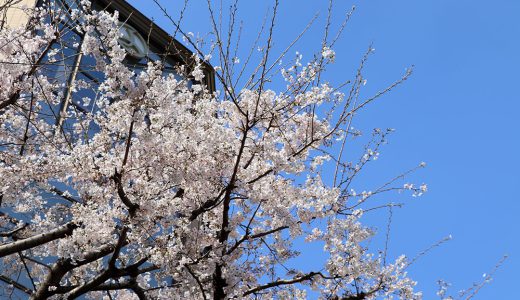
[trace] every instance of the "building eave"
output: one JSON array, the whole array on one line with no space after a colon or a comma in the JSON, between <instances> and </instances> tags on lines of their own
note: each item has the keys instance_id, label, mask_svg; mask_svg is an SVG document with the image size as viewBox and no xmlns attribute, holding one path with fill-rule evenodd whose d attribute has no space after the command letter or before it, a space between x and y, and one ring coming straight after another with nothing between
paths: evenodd
<instances>
[{"instance_id":1,"label":"building eave","mask_svg":"<svg viewBox=\"0 0 520 300\"><path fill-rule=\"evenodd\" d=\"M120 20L125 21L132 26L142 30L146 28L147 32L143 34L149 43L153 43L157 47L161 48L167 56L180 64L190 68L194 65L193 52L181 43L171 36L163 29L126 1L122 0L92 0L103 6L107 11L111 12L118 11L120 16ZM205 83L210 91L216 91L215 80L215 70L208 62L202 62L205 75Z\"/></svg>"}]
</instances>

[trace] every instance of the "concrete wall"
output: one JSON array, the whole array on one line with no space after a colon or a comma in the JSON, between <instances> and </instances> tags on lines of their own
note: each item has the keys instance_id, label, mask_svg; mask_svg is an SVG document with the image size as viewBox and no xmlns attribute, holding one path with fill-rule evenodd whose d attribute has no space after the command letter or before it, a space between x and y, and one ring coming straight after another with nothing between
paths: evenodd
<instances>
[{"instance_id":1,"label":"concrete wall","mask_svg":"<svg viewBox=\"0 0 520 300\"><path fill-rule=\"evenodd\" d=\"M8 27L13 28L26 26L29 19L29 13L30 9L35 7L37 0L0 0L0 10L1 23L2 27Z\"/></svg>"}]
</instances>

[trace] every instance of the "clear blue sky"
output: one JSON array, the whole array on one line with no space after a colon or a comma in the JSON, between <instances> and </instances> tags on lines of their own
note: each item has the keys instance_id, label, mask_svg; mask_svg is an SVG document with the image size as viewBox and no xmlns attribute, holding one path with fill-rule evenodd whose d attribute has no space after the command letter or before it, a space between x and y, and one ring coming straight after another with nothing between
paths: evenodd
<instances>
[{"instance_id":1,"label":"clear blue sky","mask_svg":"<svg viewBox=\"0 0 520 300\"><path fill-rule=\"evenodd\" d=\"M520 1L516 0L392 0L350 1L338 0L335 7L334 21L340 22L343 14L354 4L358 7L343 38L336 48L337 60L327 77L332 83L351 77L364 50L372 43L376 49L366 69L367 91L376 91L399 77L407 66L416 65L413 77L403 85L371 106L360 115L355 126L369 133L372 127L391 127L397 130L383 150L380 159L369 169L365 180L368 185L374 185L424 160L429 166L413 177L414 181L428 183L430 192L417 200L397 195L393 201L407 200L405 208L395 211L390 246L393 254L403 253L412 256L450 233L454 239L421 259L410 270L412 277L419 281L419 288L425 291L425 299L435 299L436 280L441 278L452 283L454 293L480 280L505 253L511 255L490 284L474 299L515 299L514 290L520 277L520 244L518 230L520 226L520 203L517 190L520 186L520 168L519 111L520 27ZM295 49L305 54L318 49L328 1L306 0L282 0L275 39L278 47L284 47L317 11L321 11L322 18ZM240 10L241 18L247 21L244 41L253 39L264 12L270 1L243 1ZM205 1L193 0L184 22L184 30L203 33L208 30L207 15L199 11L196 5L204 5ZM173 28L151 1L130 2L168 31ZM175 16L180 1L162 1ZM379 216L384 225L386 213Z\"/></svg>"}]
</instances>

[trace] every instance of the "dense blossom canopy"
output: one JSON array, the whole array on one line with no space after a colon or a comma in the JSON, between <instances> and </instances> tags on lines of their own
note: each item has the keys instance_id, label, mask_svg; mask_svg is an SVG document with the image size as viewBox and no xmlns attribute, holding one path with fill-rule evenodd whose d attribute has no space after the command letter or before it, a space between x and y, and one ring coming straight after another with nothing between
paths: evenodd
<instances>
[{"instance_id":1,"label":"dense blossom canopy","mask_svg":"<svg viewBox=\"0 0 520 300\"><path fill-rule=\"evenodd\" d=\"M88 1L84 2L69 15L73 28L59 26L61 14L50 14L49 6L37 9L28 29L1 29L0 37L0 184L2 243L2 280L34 299L87 296L92 299L143 299L306 298L310 292L324 299L420 298L406 272L408 261L403 255L393 262L387 261L386 251L371 253L365 244L375 233L360 223L365 202L374 194L390 190L411 190L417 195L427 190L425 186L395 187L393 180L377 191L356 193L350 185L365 163L378 157L377 149L390 131L374 130L374 141L358 162L346 162L341 155L346 140L356 133L349 131L351 119L356 112L377 97L364 100L358 96L365 79L359 73L347 87L332 87L321 78L326 65L333 62L336 55L328 43L310 62L304 63L299 55L277 75L271 75L267 59L260 63L255 77L241 89L231 84L229 66L237 59L231 59L216 70L221 90L214 93L206 88L200 55L194 55L191 66L179 66L178 73L184 76L164 75L162 61L152 61L142 70L133 69L126 63L124 50L119 44L118 15L91 10ZM46 67L65 59L55 44L64 39L65 31L74 29L81 34L80 51L82 56L91 58L93 71L105 74L100 83L77 79L68 86ZM322 268L310 271L306 266L286 268L285 264L306 253L302 243L317 243L326 254ZM72 103L59 112L70 92L78 94L86 90L95 92ZM27 280L18 282L7 271L10 265L14 273L25 265ZM286 88L279 91L269 90L267 82L284 79Z\"/></svg>"}]
</instances>

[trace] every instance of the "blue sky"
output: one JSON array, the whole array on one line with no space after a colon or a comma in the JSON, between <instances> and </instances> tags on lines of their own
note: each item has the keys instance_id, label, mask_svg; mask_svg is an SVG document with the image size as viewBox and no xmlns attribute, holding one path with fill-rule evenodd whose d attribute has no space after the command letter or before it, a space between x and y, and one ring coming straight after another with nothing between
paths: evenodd
<instances>
[{"instance_id":1,"label":"blue sky","mask_svg":"<svg viewBox=\"0 0 520 300\"><path fill-rule=\"evenodd\" d=\"M406 201L407 205L394 213L390 245L393 256L402 253L413 256L450 233L454 239L420 259L410 270L412 277L419 281L419 288L425 291L425 299L435 299L436 279L443 279L453 284L453 294L481 280L505 254L511 256L496 274L492 283L484 288L474 299L512 299L520 270L520 242L517 230L520 226L520 204L517 190L520 186L520 150L518 113L520 109L518 85L520 65L520 0L483 1L479 0L394 0L348 1L340 0L335 5L334 20L337 24L354 3L357 7L341 41L336 46L337 58L326 79L337 83L352 76L363 52L371 42L376 50L366 69L367 95L398 79L409 65L415 65L415 72L411 79L360 114L354 125L368 133L373 127L395 128L396 132L381 152L381 157L368 171L363 179L367 185L374 185L425 160L429 166L412 177L411 181L428 183L430 192L418 199L397 195L394 201ZM281 48L304 27L316 12L320 10L322 18L295 48L304 54L318 50L328 1L304 0L282 0L274 46ZM243 42L253 39L264 12L270 1L242 1L239 11L241 18L247 21ZM208 31L207 15L197 8L206 1L196 0L191 3L184 22L185 31L204 33ZM132 0L132 4L168 31L173 27L150 1ZM163 0L163 4L175 15L179 8L174 2ZM388 215L382 212L374 223L384 224Z\"/></svg>"}]
</instances>

